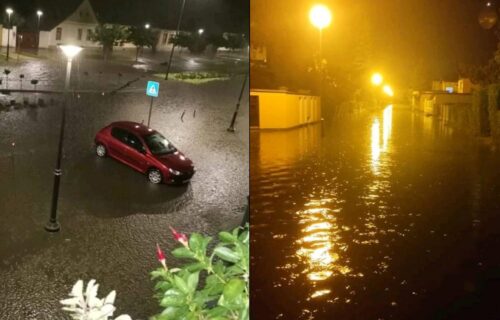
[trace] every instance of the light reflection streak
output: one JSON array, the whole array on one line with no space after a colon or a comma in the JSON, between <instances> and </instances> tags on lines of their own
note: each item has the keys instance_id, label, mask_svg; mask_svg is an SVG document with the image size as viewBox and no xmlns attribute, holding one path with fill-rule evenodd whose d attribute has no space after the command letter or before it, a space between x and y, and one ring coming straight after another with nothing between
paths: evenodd
<instances>
[{"instance_id":1,"label":"light reflection streak","mask_svg":"<svg viewBox=\"0 0 500 320\"><path fill-rule=\"evenodd\" d=\"M341 228L337 225L334 213L339 211L330 209L324 206L328 203L332 202L332 199L323 199L319 200L312 200L305 204L306 209L302 210L297 213L300 217L299 223L304 226L302 230L303 236L298 240L299 248L296 253L299 260L305 263L305 268L303 272L311 282L316 282L323 281L337 274L345 274L351 272L350 268L342 264L339 251L345 251L347 247L341 242L340 232ZM318 297L329 293L329 290L321 290L313 293L310 298Z\"/></svg>"},{"instance_id":2,"label":"light reflection streak","mask_svg":"<svg viewBox=\"0 0 500 320\"><path fill-rule=\"evenodd\" d=\"M388 152L389 144L389 140L391 136L392 131L393 105L389 105L383 110L382 127L382 147L380 140L380 123L378 118L375 118L372 124L371 131L371 164L372 170L375 175L379 175L380 157L382 153Z\"/></svg>"}]
</instances>

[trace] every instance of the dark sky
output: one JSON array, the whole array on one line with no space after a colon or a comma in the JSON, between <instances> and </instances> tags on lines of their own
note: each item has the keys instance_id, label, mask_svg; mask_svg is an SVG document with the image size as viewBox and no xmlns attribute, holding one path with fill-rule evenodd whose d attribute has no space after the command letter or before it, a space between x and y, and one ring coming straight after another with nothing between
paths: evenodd
<instances>
[{"instance_id":1,"label":"dark sky","mask_svg":"<svg viewBox=\"0 0 500 320\"><path fill-rule=\"evenodd\" d=\"M222 31L247 33L249 21L249 0L186 0L186 8L183 23L183 29L195 29L203 27L209 32L218 32ZM118 22L125 24L134 24L141 25L147 22L157 26L175 28L178 15L180 8L181 0L90 0L94 8L104 20ZM44 18L50 19L51 14L54 16L77 6L82 0L0 0L0 7L3 12L8 4L16 11L20 12L28 19L35 20L35 12L38 7L44 11Z\"/></svg>"},{"instance_id":2,"label":"dark sky","mask_svg":"<svg viewBox=\"0 0 500 320\"><path fill-rule=\"evenodd\" d=\"M370 50L366 50L370 66L374 70L378 70L404 85L405 81L416 67L425 68L431 79L454 79L457 75L457 63L482 63L491 57L496 46L496 38L492 30L483 30L478 23L478 14L487 1L468 0L325 0L321 1L332 9L334 18L332 24L323 32L323 41L324 55L331 64L348 71L356 54L357 43L362 42ZM267 39L282 64L286 61L289 65L286 70L303 70L304 61L310 60L319 43L318 30L311 26L308 20L308 11L315 2L308 0L276 0L271 2L264 0L251 0L251 18L261 32L261 37Z\"/></svg>"}]
</instances>

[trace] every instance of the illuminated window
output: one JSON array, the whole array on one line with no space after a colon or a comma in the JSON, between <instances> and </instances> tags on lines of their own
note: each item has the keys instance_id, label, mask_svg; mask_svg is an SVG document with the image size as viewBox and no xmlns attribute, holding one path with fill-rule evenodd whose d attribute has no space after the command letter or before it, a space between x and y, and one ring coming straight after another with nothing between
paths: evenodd
<instances>
[{"instance_id":1,"label":"illuminated window","mask_svg":"<svg viewBox=\"0 0 500 320\"><path fill-rule=\"evenodd\" d=\"M449 93L453 93L454 89L453 91L453 87L447 87L446 86L445 91Z\"/></svg>"},{"instance_id":2,"label":"illuminated window","mask_svg":"<svg viewBox=\"0 0 500 320\"><path fill-rule=\"evenodd\" d=\"M61 40L62 36L62 28L60 27L59 26L56 30L56 40Z\"/></svg>"}]
</instances>

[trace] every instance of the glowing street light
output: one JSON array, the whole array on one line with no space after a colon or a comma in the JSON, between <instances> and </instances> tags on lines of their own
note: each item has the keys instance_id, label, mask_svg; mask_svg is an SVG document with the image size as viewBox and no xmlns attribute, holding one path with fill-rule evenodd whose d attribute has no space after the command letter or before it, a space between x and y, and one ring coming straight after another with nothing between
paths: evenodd
<instances>
[{"instance_id":1,"label":"glowing street light","mask_svg":"<svg viewBox=\"0 0 500 320\"><path fill-rule=\"evenodd\" d=\"M381 74L379 73L374 73L371 78L371 81L373 85L378 86L382 84L383 80L383 78Z\"/></svg>"},{"instance_id":2,"label":"glowing street light","mask_svg":"<svg viewBox=\"0 0 500 320\"><path fill-rule=\"evenodd\" d=\"M150 24L148 23L145 24L145 29L149 29L150 28Z\"/></svg>"},{"instance_id":3,"label":"glowing street light","mask_svg":"<svg viewBox=\"0 0 500 320\"><path fill-rule=\"evenodd\" d=\"M201 28L198 30L198 34L201 35L202 35L204 31L205 30Z\"/></svg>"},{"instance_id":4,"label":"glowing street light","mask_svg":"<svg viewBox=\"0 0 500 320\"><path fill-rule=\"evenodd\" d=\"M384 85L383 88L384 94L385 92L388 96L393 97L394 94L392 88L388 85Z\"/></svg>"},{"instance_id":5,"label":"glowing street light","mask_svg":"<svg viewBox=\"0 0 500 320\"><path fill-rule=\"evenodd\" d=\"M331 24L332 16L330 10L324 5L319 4L312 7L309 13L309 18L312 25L318 28L320 37L320 56L322 49L322 30Z\"/></svg>"},{"instance_id":6,"label":"glowing street light","mask_svg":"<svg viewBox=\"0 0 500 320\"><path fill-rule=\"evenodd\" d=\"M9 59L10 40L10 29L12 28L11 21L11 15L14 11L10 8L8 8L7 7L6 12L8 15L8 20L9 26L8 31L7 48L6 61L10 60Z\"/></svg>"},{"instance_id":7,"label":"glowing street light","mask_svg":"<svg viewBox=\"0 0 500 320\"><path fill-rule=\"evenodd\" d=\"M83 48L72 45L61 45L60 48L67 59L66 75L65 88L66 96L62 111L62 116L59 139L58 150L58 155L55 169L54 170L54 181L52 199L50 219L45 226L45 230L51 232L56 232L60 230L60 225L57 218L57 208L59 192L60 178L62 174L61 165L65 122L66 106L69 101L68 97L72 63L73 58L79 53L80 53Z\"/></svg>"},{"instance_id":8,"label":"glowing street light","mask_svg":"<svg viewBox=\"0 0 500 320\"><path fill-rule=\"evenodd\" d=\"M325 6L320 4L312 7L310 11L309 16L311 23L316 27L321 30L328 26L331 22L331 18L332 19L330 10Z\"/></svg>"}]
</instances>

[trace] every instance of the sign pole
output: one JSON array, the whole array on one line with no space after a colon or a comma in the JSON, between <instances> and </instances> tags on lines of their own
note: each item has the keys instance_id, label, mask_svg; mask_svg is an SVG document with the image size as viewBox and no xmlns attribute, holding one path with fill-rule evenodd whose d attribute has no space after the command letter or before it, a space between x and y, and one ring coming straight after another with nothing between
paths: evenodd
<instances>
[{"instance_id":1,"label":"sign pole","mask_svg":"<svg viewBox=\"0 0 500 320\"><path fill-rule=\"evenodd\" d=\"M148 119L147 125L149 128L150 124L150 121L152 112L153 100L155 98L151 97L150 104Z\"/></svg>"},{"instance_id":2,"label":"sign pole","mask_svg":"<svg viewBox=\"0 0 500 320\"><path fill-rule=\"evenodd\" d=\"M159 83L154 81L148 81L146 89L146 95L150 97L151 97L149 111L147 126L149 127L152 113L153 99L159 96Z\"/></svg>"}]
</instances>

